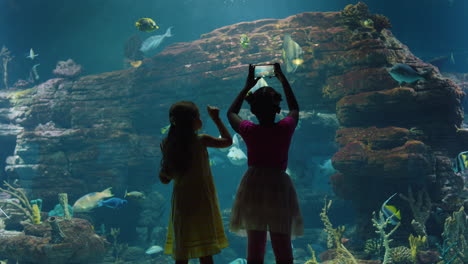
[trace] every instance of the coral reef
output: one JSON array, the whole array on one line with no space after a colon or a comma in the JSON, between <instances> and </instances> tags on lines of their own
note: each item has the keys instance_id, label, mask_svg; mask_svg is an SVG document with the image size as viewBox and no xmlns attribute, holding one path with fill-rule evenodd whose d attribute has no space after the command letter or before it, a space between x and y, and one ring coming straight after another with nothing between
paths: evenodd
<instances>
[{"instance_id":1,"label":"coral reef","mask_svg":"<svg viewBox=\"0 0 468 264\"><path fill-rule=\"evenodd\" d=\"M384 29L391 28L391 24L388 18L383 15L379 14L370 14L368 7L365 3L359 1L356 5L351 4L347 5L344 9L340 14L340 22L346 25L349 29L354 30L363 27L374 28L377 32L381 32ZM368 20L370 25L365 25Z\"/></svg>"},{"instance_id":2,"label":"coral reef","mask_svg":"<svg viewBox=\"0 0 468 264\"><path fill-rule=\"evenodd\" d=\"M390 218L394 216L386 218L381 210L380 212L379 210L378 218L375 213L374 211L373 215L372 222L377 231L376 231L380 236L384 250L384 255L382 264L387 264L391 262L390 255L391 251L390 244L393 240L389 238L399 227L401 223L402 222L398 222L388 233L386 230L387 227L390 222Z\"/></svg>"},{"instance_id":3,"label":"coral reef","mask_svg":"<svg viewBox=\"0 0 468 264\"><path fill-rule=\"evenodd\" d=\"M304 263L305 264L320 264L317 261L316 257L315 252L310 244L308 244L309 251L311 252L311 258Z\"/></svg>"},{"instance_id":4,"label":"coral reef","mask_svg":"<svg viewBox=\"0 0 468 264\"><path fill-rule=\"evenodd\" d=\"M437 69L416 57L385 28L378 32L378 27L389 27L389 22L382 18L380 22L362 5L347 8L347 13L356 17L353 31L340 20L344 18L340 12L307 12L281 19L266 19L235 24L216 29L191 42L172 44L153 57L144 60L140 67L70 79L61 78L48 80L23 93L0 94L0 117L4 142L13 145L6 158L5 176L12 180L19 179L30 195L44 199L44 207L53 208L57 193L67 192L71 201L86 193L110 186L130 186L133 190L145 190L156 181L154 173L160 159L159 143L164 136L160 132L161 127L167 126L167 110L176 97L195 101L201 105L217 102L222 110L230 106L227 98L234 98L240 82L245 79L247 65L251 63L282 62L283 37L287 34L303 49L303 63L288 76L304 111L335 115L340 129L335 135L339 146L323 147L332 152L339 147L332 160L333 167L339 171L330 178L337 195L351 201L356 209L356 220L364 240L374 235L371 219L372 212L389 193L405 193L410 185L416 194L423 185L427 186L432 203L449 213L454 210L461 185L459 179L451 170L450 157L467 145L468 133L460 132L463 116L459 103L464 94L455 83L441 76ZM431 75L425 80L400 87L385 69L396 63L406 63L421 73L431 69ZM297 164L308 164L311 151L322 152L316 145L333 145L334 130L330 129L325 141L310 134L302 138L297 156ZM301 128L315 128L314 119L304 120L296 135L302 133ZM402 220L402 233L411 231L410 217ZM242 35L249 35L249 49L244 49L239 43ZM410 208L399 208L404 212L409 212ZM406 240L407 233L398 237Z\"/></svg>"},{"instance_id":5,"label":"coral reef","mask_svg":"<svg viewBox=\"0 0 468 264\"><path fill-rule=\"evenodd\" d=\"M77 77L81 74L82 70L82 67L76 63L71 59L69 59L65 61L59 61L56 66L56 67L53 71L53 73L57 76L61 78L65 78L72 79Z\"/></svg>"},{"instance_id":6,"label":"coral reef","mask_svg":"<svg viewBox=\"0 0 468 264\"><path fill-rule=\"evenodd\" d=\"M468 236L468 219L463 206L446 219L442 236L444 242L441 248L441 256L445 263L450 263L457 264L468 263L468 243L466 239Z\"/></svg>"},{"instance_id":7,"label":"coral reef","mask_svg":"<svg viewBox=\"0 0 468 264\"><path fill-rule=\"evenodd\" d=\"M0 235L0 258L23 263L45 263L54 264L77 263L95 263L100 261L106 252L107 246L107 241L103 238L96 235L90 223L83 219L74 218L68 221L63 221L59 218L53 218L51 222L57 224L55 228L45 221L41 224L35 225L25 225L24 234L19 234L7 237ZM55 229L59 226L59 230Z\"/></svg>"},{"instance_id":8,"label":"coral reef","mask_svg":"<svg viewBox=\"0 0 468 264\"><path fill-rule=\"evenodd\" d=\"M417 257L421 247L425 246L427 241L427 237L425 236L418 236L416 237L411 234L408 239L410 247L410 249L411 259L413 263L417 264Z\"/></svg>"},{"instance_id":9,"label":"coral reef","mask_svg":"<svg viewBox=\"0 0 468 264\"><path fill-rule=\"evenodd\" d=\"M416 200L413 194L410 186L408 189L408 197L400 193L400 197L408 202L414 218L411 222L413 228L418 235L423 237L427 237L426 228L426 222L431 214L432 204L430 198L426 190L419 191Z\"/></svg>"},{"instance_id":10,"label":"coral reef","mask_svg":"<svg viewBox=\"0 0 468 264\"><path fill-rule=\"evenodd\" d=\"M20 189L21 188L16 188L4 181L4 185L6 185L7 189L0 188L0 192L1 191L8 194L17 199L17 202L12 200L0 200L0 204L7 204L17 208L28 218L30 222L37 224L41 223L40 222L40 210L38 205L32 206L29 201L25 194L24 190Z\"/></svg>"},{"instance_id":11,"label":"coral reef","mask_svg":"<svg viewBox=\"0 0 468 264\"><path fill-rule=\"evenodd\" d=\"M353 256L343 244L342 239L345 228L344 226L340 226L334 229L331 222L328 217L328 212L332 204L332 200L325 200L325 204L320 215L320 217L326 229L324 229L328 236L327 239L327 245L329 249L333 248L336 261L340 263L349 263L356 264L358 263L354 256Z\"/></svg>"},{"instance_id":12,"label":"coral reef","mask_svg":"<svg viewBox=\"0 0 468 264\"><path fill-rule=\"evenodd\" d=\"M411 264L414 262L413 261L410 249L406 247L402 246L397 246L399 247L391 248L390 253L391 264Z\"/></svg>"},{"instance_id":13,"label":"coral reef","mask_svg":"<svg viewBox=\"0 0 468 264\"><path fill-rule=\"evenodd\" d=\"M364 244L364 252L371 258L380 258L383 254L383 246L381 238L371 238L373 239L368 239Z\"/></svg>"},{"instance_id":14,"label":"coral reef","mask_svg":"<svg viewBox=\"0 0 468 264\"><path fill-rule=\"evenodd\" d=\"M69 210L68 197L67 193L59 193L58 196L59 203L63 211L63 215L65 220L70 220L71 218L70 212Z\"/></svg>"}]
</instances>

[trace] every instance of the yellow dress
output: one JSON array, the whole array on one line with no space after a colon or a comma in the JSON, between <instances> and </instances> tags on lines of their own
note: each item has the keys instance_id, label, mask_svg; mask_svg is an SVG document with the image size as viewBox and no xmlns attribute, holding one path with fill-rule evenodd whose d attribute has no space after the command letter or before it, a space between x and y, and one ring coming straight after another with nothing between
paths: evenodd
<instances>
[{"instance_id":1,"label":"yellow dress","mask_svg":"<svg viewBox=\"0 0 468 264\"><path fill-rule=\"evenodd\" d=\"M229 245L225 234L216 191L209 163L209 159L207 150L200 140L200 135L193 145L193 156L192 165L188 171L181 175L174 176L174 182L172 198L172 207L168 229L167 238L164 251L165 254L172 254L173 258L177 260L183 260L202 257L216 254Z\"/></svg>"}]
</instances>

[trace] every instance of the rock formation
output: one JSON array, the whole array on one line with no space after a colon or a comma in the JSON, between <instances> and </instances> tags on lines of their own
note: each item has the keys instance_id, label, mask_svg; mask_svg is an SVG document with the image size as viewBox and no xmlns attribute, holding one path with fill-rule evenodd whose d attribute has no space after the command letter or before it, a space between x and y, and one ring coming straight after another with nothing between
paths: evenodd
<instances>
[{"instance_id":1,"label":"rock formation","mask_svg":"<svg viewBox=\"0 0 468 264\"><path fill-rule=\"evenodd\" d=\"M178 100L193 100L203 109L206 104L214 104L223 109L227 108L244 83L248 63L282 62L282 42L285 34L290 34L292 39L302 47L304 61L295 72L286 73L297 95L301 110L337 114L340 126L336 139L340 148L333 158L333 165L339 172L331 177L333 187L339 196L353 201L358 209L359 224L363 227L368 226L371 212L380 208L380 203L395 192L407 193L408 184L417 189L430 188L432 201L440 202L444 199L443 181L456 177L449 166L442 165L468 142L467 132L459 129L464 116L459 104L464 92L450 80L443 78L437 69L417 58L385 28L386 20L380 21L378 30L367 23L355 24L351 29L340 12L307 12L281 19L267 19L226 26L203 35L196 41L173 44L155 56L144 60L141 67L81 77L75 80L58 78L49 80L27 91L9 92L0 98L0 142L8 142L12 147L0 158L7 161L6 175L10 180L19 179L22 186L32 192L32 198L39 197L44 200L44 206L52 208L58 193L67 192L72 202L84 194L111 186L132 189L142 189L157 181L157 171L160 158L159 143L163 136L159 130L168 124L167 112L171 104ZM420 72L431 70L433 74L426 80L400 86L385 69L396 63L407 63ZM250 40L250 46L244 49L240 44L240 37L244 33ZM314 142L304 142L310 147Z\"/></svg>"}]
</instances>

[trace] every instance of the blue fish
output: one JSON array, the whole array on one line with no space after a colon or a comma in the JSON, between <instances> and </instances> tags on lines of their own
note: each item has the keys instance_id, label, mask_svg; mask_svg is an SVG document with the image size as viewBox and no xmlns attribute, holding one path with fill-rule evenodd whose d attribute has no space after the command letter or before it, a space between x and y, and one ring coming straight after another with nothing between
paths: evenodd
<instances>
[{"instance_id":1,"label":"blue fish","mask_svg":"<svg viewBox=\"0 0 468 264\"><path fill-rule=\"evenodd\" d=\"M238 258L233 261L228 264L247 264L247 260L242 258Z\"/></svg>"},{"instance_id":2,"label":"blue fish","mask_svg":"<svg viewBox=\"0 0 468 264\"><path fill-rule=\"evenodd\" d=\"M171 30L172 27L169 27L166 32L166 33L162 35L158 35L152 36L148 38L143 42L141 46L140 51L144 52L148 52L155 49L161 44L164 39L168 37L172 37Z\"/></svg>"},{"instance_id":3,"label":"blue fish","mask_svg":"<svg viewBox=\"0 0 468 264\"><path fill-rule=\"evenodd\" d=\"M455 163L454 171L458 173L460 173L464 171L468 168L468 151L464 151L464 152L459 153L456 158Z\"/></svg>"},{"instance_id":4,"label":"blue fish","mask_svg":"<svg viewBox=\"0 0 468 264\"><path fill-rule=\"evenodd\" d=\"M428 71L424 73L419 73L414 69L410 66L406 64L398 63L393 66L389 71L389 73L392 77L394 79L401 85L401 84L406 83L410 84L418 80L426 80L431 71L431 70Z\"/></svg>"},{"instance_id":5,"label":"blue fish","mask_svg":"<svg viewBox=\"0 0 468 264\"><path fill-rule=\"evenodd\" d=\"M103 201L99 201L98 203L98 207L100 207L104 206L109 208L116 209L120 208L124 205L127 204L128 201L124 199L118 198L110 198L110 199Z\"/></svg>"}]
</instances>

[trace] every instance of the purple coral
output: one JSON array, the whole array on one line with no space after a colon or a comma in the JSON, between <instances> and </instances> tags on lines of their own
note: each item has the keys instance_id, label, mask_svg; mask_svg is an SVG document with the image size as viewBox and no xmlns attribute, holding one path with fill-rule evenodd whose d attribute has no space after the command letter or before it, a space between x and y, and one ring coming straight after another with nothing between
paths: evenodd
<instances>
[{"instance_id":1,"label":"purple coral","mask_svg":"<svg viewBox=\"0 0 468 264\"><path fill-rule=\"evenodd\" d=\"M56 76L63 78L74 78L80 75L82 70L82 66L76 63L71 59L69 59L65 61L58 61L57 65L53 72Z\"/></svg>"}]
</instances>

